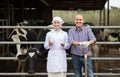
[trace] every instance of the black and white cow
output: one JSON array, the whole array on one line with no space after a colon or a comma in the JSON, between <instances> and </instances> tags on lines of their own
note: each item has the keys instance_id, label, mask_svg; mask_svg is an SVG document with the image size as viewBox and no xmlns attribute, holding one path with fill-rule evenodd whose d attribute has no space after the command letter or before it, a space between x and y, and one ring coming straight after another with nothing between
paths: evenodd
<instances>
[{"instance_id":1,"label":"black and white cow","mask_svg":"<svg viewBox=\"0 0 120 77\"><path fill-rule=\"evenodd\" d=\"M114 32L110 33L109 34L109 35L107 39L107 41L111 41L115 42L116 41L120 41L120 33L118 32L114 33L116 32L112 33Z\"/></svg>"},{"instance_id":2,"label":"black and white cow","mask_svg":"<svg viewBox=\"0 0 120 77\"><path fill-rule=\"evenodd\" d=\"M38 63L38 60L45 59L46 59L48 52L49 51L45 49L43 44L15 44L17 45L13 44L9 46L9 48L12 54L13 55L19 58L19 59L23 59L21 60L26 59L27 61L28 63L29 61L29 73L33 73L35 72L35 68ZM45 41L45 37L47 32L51 30L51 27L47 28L49 29L41 29L37 30L37 33L36 30L30 29L23 29L21 28L12 30L12 31L9 36L9 38L10 40L15 42L19 42L24 41L22 42L27 41L25 42L34 41L38 41L42 42L40 41ZM30 27L29 23L25 22L21 24L16 25L18 26L22 26L23 25L27 26L28 24Z\"/></svg>"},{"instance_id":3,"label":"black and white cow","mask_svg":"<svg viewBox=\"0 0 120 77\"><path fill-rule=\"evenodd\" d=\"M34 71L35 66L38 61L38 60L41 55L41 54L38 47L36 45L32 44L19 44L20 42L24 42L37 41L37 34L33 29L29 29L15 28L17 29L13 29L9 36L9 40L16 42L18 44L13 44L9 45L10 53L11 51L12 56L16 56L17 58L21 60L22 58L22 60L25 59L29 64L29 72L31 73L35 72ZM23 26L19 24L18 24L17 26Z\"/></svg>"},{"instance_id":4,"label":"black and white cow","mask_svg":"<svg viewBox=\"0 0 120 77\"><path fill-rule=\"evenodd\" d=\"M35 44L31 49L30 48L28 52L31 52L36 51L34 52L40 51L38 56L36 57L37 56L32 56L35 58L29 58L31 62L30 64L29 64L31 68L28 69L30 69L29 72L30 73L36 72L33 70L34 67L32 63L35 63L35 59L36 61L37 59L38 58L43 60L44 58L46 60L48 52L49 51L44 48L44 44ZM45 39L47 32L48 32L52 29L41 29L38 34L37 39L37 41L41 41L39 42L44 41L45 41ZM30 57L29 55L28 57Z\"/></svg>"},{"instance_id":5,"label":"black and white cow","mask_svg":"<svg viewBox=\"0 0 120 77\"><path fill-rule=\"evenodd\" d=\"M37 33L34 30L31 29L22 29L22 28L16 28L12 30L12 32L10 33L9 38L10 41L13 41L17 43L20 43L22 41L22 42L27 42L27 41L36 41L37 40ZM20 55L20 54L25 54L27 52L28 49L34 46L32 44L16 44L16 45L10 45L10 50L12 54L15 55L17 57L18 55ZM18 24L17 26L22 26ZM13 47L14 47L14 48ZM12 50L13 49L13 50Z\"/></svg>"},{"instance_id":6,"label":"black and white cow","mask_svg":"<svg viewBox=\"0 0 120 77\"><path fill-rule=\"evenodd\" d=\"M120 32L109 32L108 36L106 37L106 41L113 42L120 42ZM120 51L120 45L118 44L109 44L111 45L107 45L107 50L106 48L107 52L107 53L112 49L119 49L116 51Z\"/></svg>"}]
</instances>

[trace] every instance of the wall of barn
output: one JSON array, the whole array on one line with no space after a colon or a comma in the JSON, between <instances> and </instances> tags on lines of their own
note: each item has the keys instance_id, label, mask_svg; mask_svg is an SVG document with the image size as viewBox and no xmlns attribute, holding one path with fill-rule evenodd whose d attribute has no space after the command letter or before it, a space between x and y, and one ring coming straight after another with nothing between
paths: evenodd
<instances>
[{"instance_id":1,"label":"wall of barn","mask_svg":"<svg viewBox=\"0 0 120 77\"><path fill-rule=\"evenodd\" d=\"M40 8L32 9L32 8L28 10L18 9L20 10L15 10L14 13L14 17L15 23L22 22L24 20L31 20L35 21L40 20L41 22L42 23L38 25L49 25L51 23L52 15L52 10L50 8L46 7L44 7ZM41 6L40 5L40 7L41 7Z\"/></svg>"},{"instance_id":2,"label":"wall of barn","mask_svg":"<svg viewBox=\"0 0 120 77\"><path fill-rule=\"evenodd\" d=\"M41 21L41 25L46 25L51 24L52 14L52 10L48 7L42 3L40 3L40 5L35 8L34 7L26 6L26 8L22 7L26 5L21 2L19 5L21 6L17 7L8 0L4 0L1 4L2 4L0 10L0 19L7 19L8 23L8 25L15 25L15 24L23 21L24 20L40 20Z\"/></svg>"}]
</instances>

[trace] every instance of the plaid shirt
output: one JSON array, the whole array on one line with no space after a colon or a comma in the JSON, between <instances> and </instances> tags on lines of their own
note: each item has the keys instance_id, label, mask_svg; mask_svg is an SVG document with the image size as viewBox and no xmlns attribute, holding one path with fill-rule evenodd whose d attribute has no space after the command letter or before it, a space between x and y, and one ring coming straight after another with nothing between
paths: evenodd
<instances>
[{"instance_id":1,"label":"plaid shirt","mask_svg":"<svg viewBox=\"0 0 120 77\"><path fill-rule=\"evenodd\" d=\"M69 38L69 42L71 46L71 54L80 56L84 56L85 52L84 48L81 46L73 46L72 43L73 42L75 41L80 42L93 40L96 41L96 39L92 31L89 27L84 26L80 29L82 30L77 30L76 27L74 27L70 29L69 30L68 34ZM90 46L89 46L86 51L88 56L91 56L91 53Z\"/></svg>"}]
</instances>

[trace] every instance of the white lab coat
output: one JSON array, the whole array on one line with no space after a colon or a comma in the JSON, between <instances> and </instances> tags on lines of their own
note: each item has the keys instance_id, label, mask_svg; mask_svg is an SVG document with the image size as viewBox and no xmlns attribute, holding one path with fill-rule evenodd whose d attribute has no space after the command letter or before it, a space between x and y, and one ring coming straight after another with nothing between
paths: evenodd
<instances>
[{"instance_id":1,"label":"white lab coat","mask_svg":"<svg viewBox=\"0 0 120 77\"><path fill-rule=\"evenodd\" d=\"M50 49L49 50L47 58L47 72L67 72L67 66L66 53L65 49L68 49L69 47L68 41L68 37L67 32L66 32L62 30L61 30L58 32L56 32L53 28L53 30L47 33L45 41L44 46L46 49ZM50 47L49 45L49 42L50 40L54 42L53 43ZM64 41L65 45L64 47L60 45L62 44L60 43L63 43Z\"/></svg>"}]
</instances>

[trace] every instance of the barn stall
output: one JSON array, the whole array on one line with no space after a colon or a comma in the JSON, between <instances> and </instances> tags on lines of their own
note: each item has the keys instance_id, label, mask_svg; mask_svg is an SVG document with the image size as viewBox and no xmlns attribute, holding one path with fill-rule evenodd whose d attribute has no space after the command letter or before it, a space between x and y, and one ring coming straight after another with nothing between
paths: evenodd
<instances>
[{"instance_id":1,"label":"barn stall","mask_svg":"<svg viewBox=\"0 0 120 77\"><path fill-rule=\"evenodd\" d=\"M107 12L108 13L107 19L105 19L101 17L102 14L101 14L101 11L104 9L104 5L105 5L106 1L109 1L109 0L58 0L57 2L56 0L35 0L34 2L33 0L0 0L0 9L1 9L1 13L0 13L1 15L0 15L0 18L1 18L1 23L3 24L1 26L6 26L9 25L12 26L15 25L16 23L18 23L18 22L22 22L23 20L29 20L33 22L35 22L38 21L39 23L38 24L33 24L37 26L45 25L45 26L51 24L51 20L52 20L52 10L78 10L78 9L82 9L82 10L100 10L100 21L101 21L101 19L107 20L107 25L109 25L109 8L108 8L108 12ZM3 64L6 63L6 66L12 69L7 70L7 72L11 72L12 71L12 72L15 72L15 71L17 67L14 67L14 65L13 66L11 65L11 62L8 61L7 63L6 63L6 59L5 62L2 62ZM1 39L2 39L2 41L5 41L5 37L8 37L8 34L7 34L10 31L7 29L6 31L5 29L1 29L2 38ZM30 75L26 73L21 74L21 73L18 73L18 74L15 73L9 74L8 75L21 75L24 76L24 75ZM38 72L47 72L45 71L45 65L43 65L43 68L40 70L38 69ZM4 68L1 69L1 72L3 72L3 74L1 73L1 75L5 75L4 72L6 72L6 70ZM73 72L72 70L67 71L69 72L70 71L70 73L67 74L73 75L71 74ZM2 50L5 50L5 47L3 45ZM4 52L6 52L4 51L2 52L3 55L2 56L4 56L5 53ZM15 66L17 66L16 62L13 61L12 63L15 63L16 65ZM7 63L10 63L11 66L8 66ZM39 73L37 73L33 75L40 75ZM10 60L14 60L14 59L16 60L15 58L11 59ZM43 75L46 75L46 73L43 73ZM102 75L102 74L98 74L98 75ZM106 15L103 13L103 15ZM72 64L70 63L69 65ZM3 32L5 32L4 34ZM111 74L109 74L110 76ZM109 7L109 4L108 4ZM41 67L38 67L41 68ZM4 36L6 36L4 37ZM9 60L7 59L7 60ZM28 68L26 67L26 68ZM15 68L13 69L13 68ZM96 74L97 75L97 73ZM109 3L109 2L108 2ZM7 50L6 50L7 51ZM1 59L2 59L2 58ZM69 62L69 61L68 61ZM11 66L12 66L12 67ZM42 74L42 73L41 73ZM107 74L106 75L107 75Z\"/></svg>"}]
</instances>

